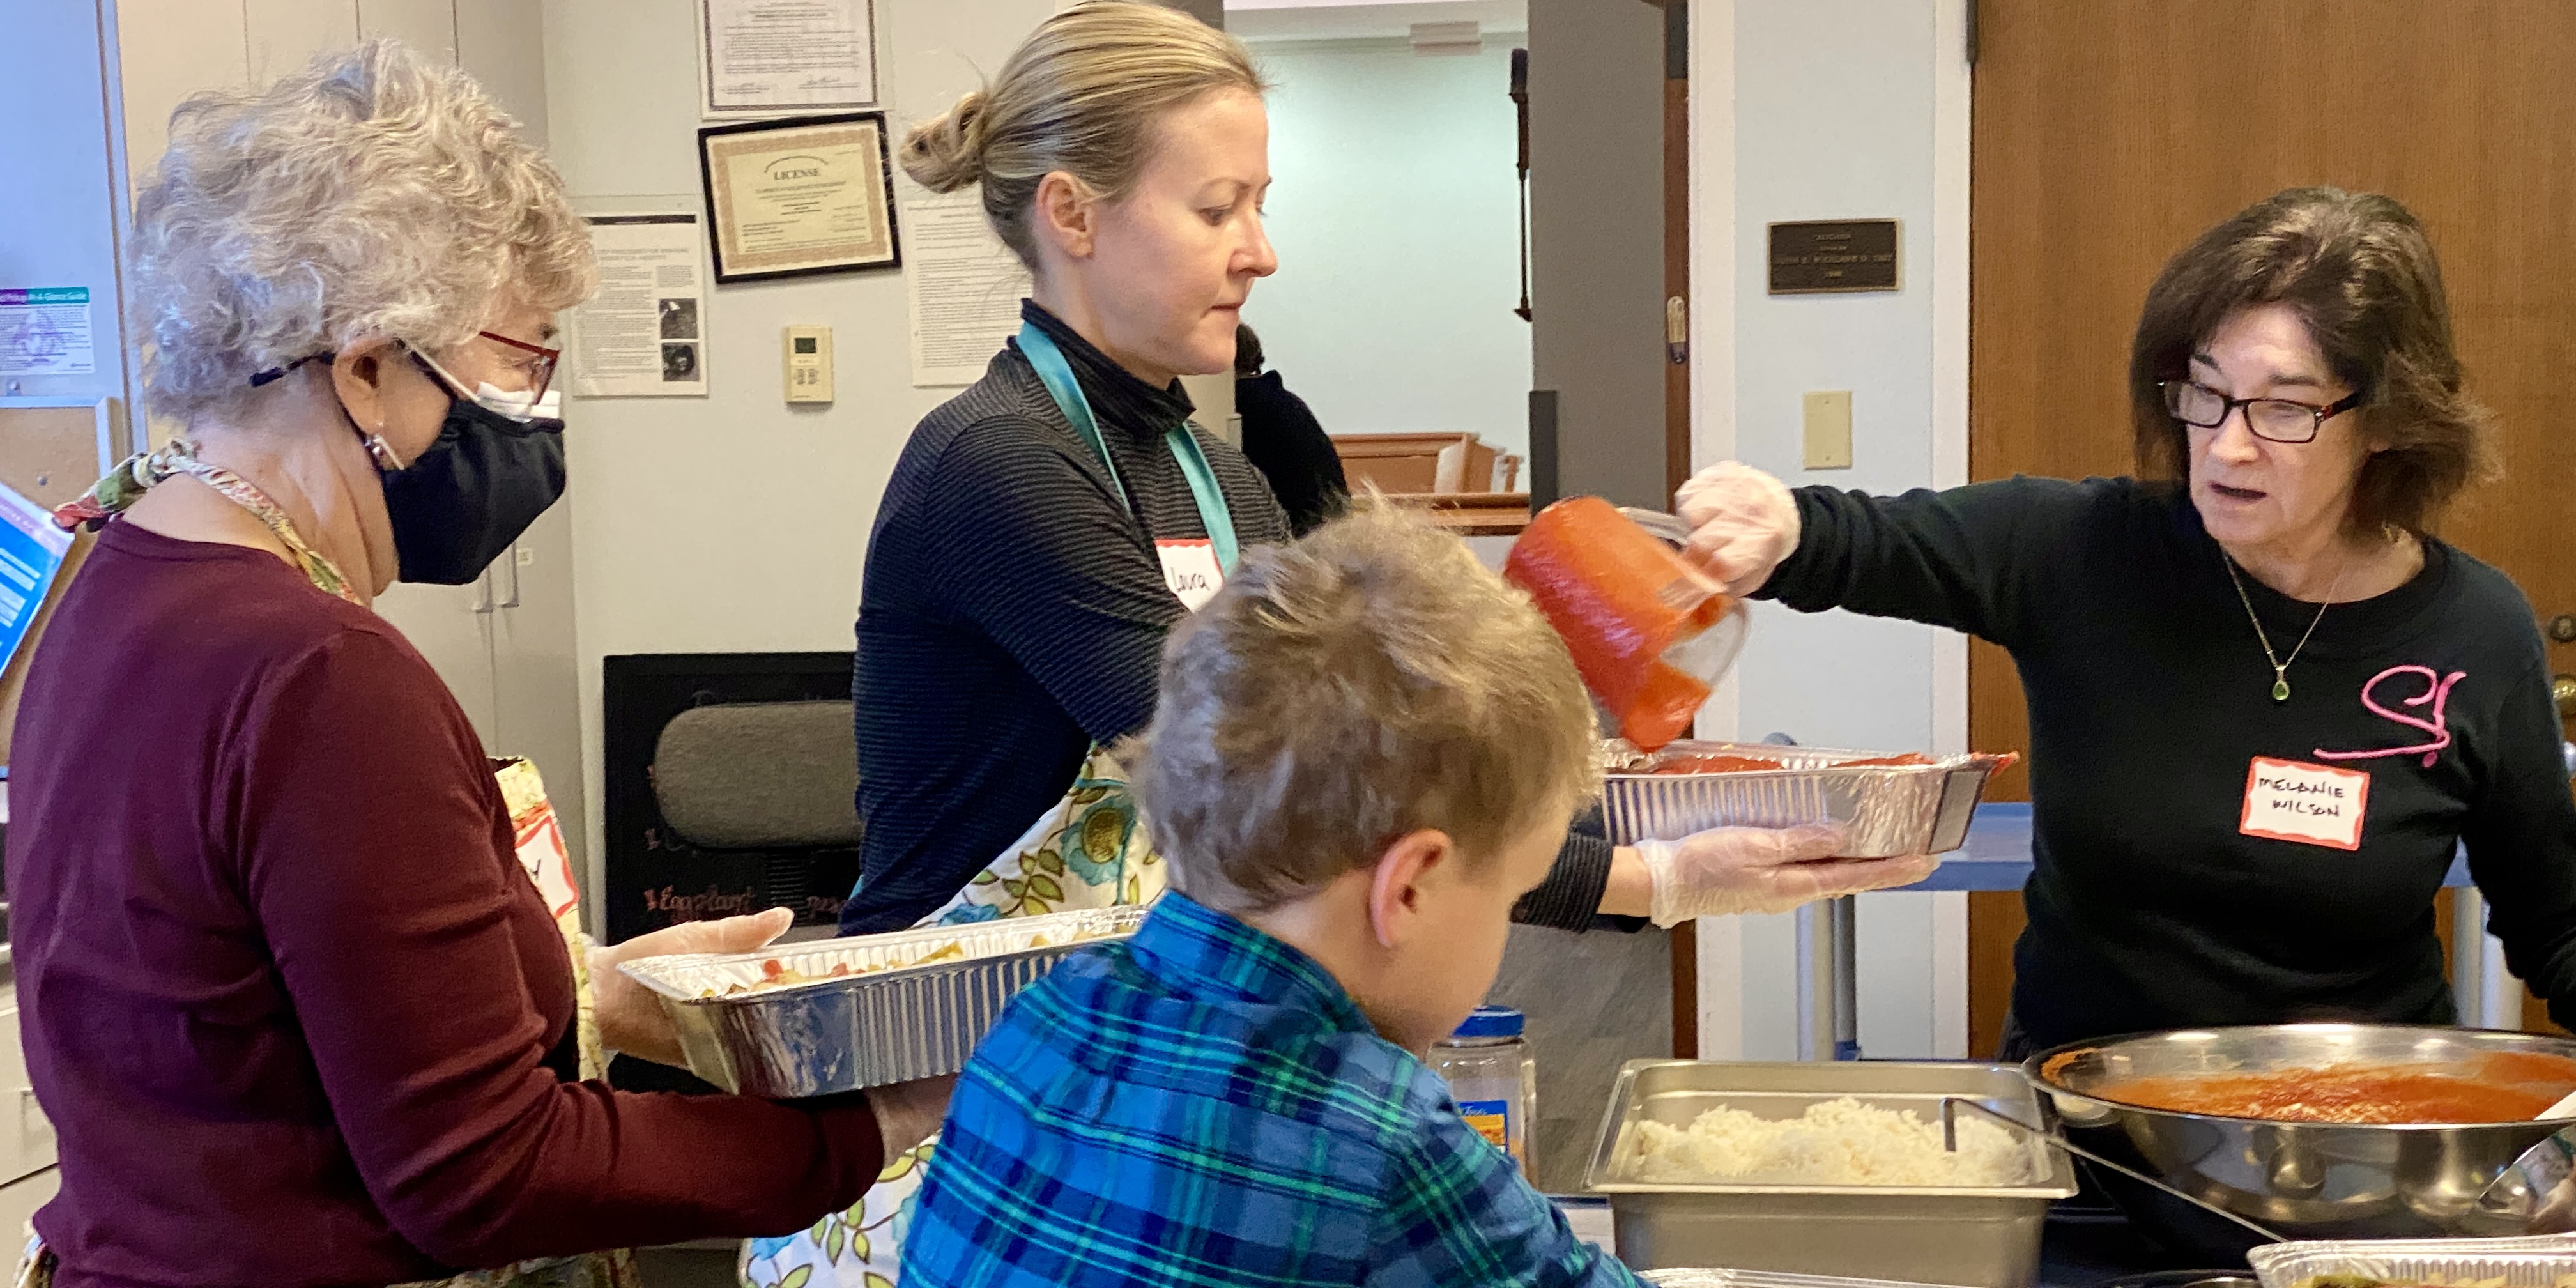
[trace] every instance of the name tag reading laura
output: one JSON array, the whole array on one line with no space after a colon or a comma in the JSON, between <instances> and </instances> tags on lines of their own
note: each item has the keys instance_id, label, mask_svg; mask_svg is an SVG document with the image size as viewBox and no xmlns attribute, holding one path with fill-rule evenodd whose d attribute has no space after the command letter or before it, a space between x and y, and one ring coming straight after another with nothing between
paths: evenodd
<instances>
[{"instance_id":1,"label":"name tag reading laura","mask_svg":"<svg viewBox=\"0 0 2576 1288\"><path fill-rule=\"evenodd\" d=\"M1189 611L1195 612L1209 601L1223 585L1223 573L1209 540L1157 541L1157 549L1167 586Z\"/></svg>"},{"instance_id":2,"label":"name tag reading laura","mask_svg":"<svg viewBox=\"0 0 2576 1288\"><path fill-rule=\"evenodd\" d=\"M2251 763L2240 826L2241 834L2352 851L2359 849L2370 783L2368 773L2302 762L2255 757Z\"/></svg>"}]
</instances>

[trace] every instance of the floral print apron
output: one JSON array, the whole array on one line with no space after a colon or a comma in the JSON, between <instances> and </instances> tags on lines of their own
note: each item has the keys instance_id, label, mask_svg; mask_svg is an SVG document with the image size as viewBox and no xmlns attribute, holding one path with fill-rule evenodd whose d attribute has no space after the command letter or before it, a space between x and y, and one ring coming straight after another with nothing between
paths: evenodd
<instances>
[{"instance_id":1,"label":"floral print apron","mask_svg":"<svg viewBox=\"0 0 2576 1288\"><path fill-rule=\"evenodd\" d=\"M1165 867L1137 821L1134 802L1116 765L1103 750L1093 748L1064 797L944 906L921 919L916 926L954 925L1072 910L1149 903L1165 889ZM910 1222L912 1203L935 1145L927 1140L891 1158L875 1184L852 1208L825 1216L811 1228L789 1236L746 1241L738 1267L740 1282L753 1288L892 1288L899 1278L899 1250Z\"/></svg>"},{"instance_id":2,"label":"floral print apron","mask_svg":"<svg viewBox=\"0 0 2576 1288\"><path fill-rule=\"evenodd\" d=\"M1063 796L945 904L916 923L917 927L969 923L1079 909L1150 904L1166 888L1166 870L1140 823L1123 772L1103 749L1094 745ZM900 1252L935 1137L895 1156L858 1204L791 1236L746 1241L738 1267L741 1288L895 1288L900 1278ZM1061 410L1109 471L1116 495L1126 496L1086 399L1054 342L1035 326L1023 326L1019 344ZM1230 573L1237 557L1230 512L1197 443L1185 425L1172 431L1166 440L1188 479L1219 573Z\"/></svg>"}]
</instances>

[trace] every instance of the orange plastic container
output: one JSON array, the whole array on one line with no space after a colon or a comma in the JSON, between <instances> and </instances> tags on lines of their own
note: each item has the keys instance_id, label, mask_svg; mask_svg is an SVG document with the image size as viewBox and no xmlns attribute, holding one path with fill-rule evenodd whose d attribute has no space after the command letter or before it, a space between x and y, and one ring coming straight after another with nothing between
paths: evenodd
<instances>
[{"instance_id":1,"label":"orange plastic container","mask_svg":"<svg viewBox=\"0 0 2576 1288\"><path fill-rule=\"evenodd\" d=\"M1656 750L1685 732L1742 645L1745 621L1735 602L1693 571L1671 546L1624 516L1599 497L1574 497L1549 505L1531 520L1505 562L1504 577L1527 592L1565 642L1584 681L1630 742L1644 750Z\"/></svg>"}]
</instances>

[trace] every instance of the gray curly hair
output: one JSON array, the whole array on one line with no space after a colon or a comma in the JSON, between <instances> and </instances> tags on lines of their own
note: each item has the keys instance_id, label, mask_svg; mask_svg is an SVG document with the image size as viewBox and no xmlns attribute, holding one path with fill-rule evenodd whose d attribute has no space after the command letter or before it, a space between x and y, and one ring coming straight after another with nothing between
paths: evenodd
<instances>
[{"instance_id":1,"label":"gray curly hair","mask_svg":"<svg viewBox=\"0 0 2576 1288\"><path fill-rule=\"evenodd\" d=\"M239 395L254 374L375 335L437 351L461 343L485 326L506 297L549 312L571 306L595 290L596 273L587 231L568 203L560 177L480 86L460 70L430 61L399 42L379 39L317 60L260 93L210 92L191 96L172 113L169 148L137 196L131 288L149 343L144 375L154 410L183 419Z\"/></svg>"}]
</instances>

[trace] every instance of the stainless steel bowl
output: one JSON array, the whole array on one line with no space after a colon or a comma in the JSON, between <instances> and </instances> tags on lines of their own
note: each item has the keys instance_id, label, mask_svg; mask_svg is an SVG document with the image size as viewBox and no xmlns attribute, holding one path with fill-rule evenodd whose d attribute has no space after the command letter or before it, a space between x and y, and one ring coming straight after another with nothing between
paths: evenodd
<instances>
[{"instance_id":1,"label":"stainless steel bowl","mask_svg":"<svg viewBox=\"0 0 2576 1288\"><path fill-rule=\"evenodd\" d=\"M2024 1068L2034 1085L2050 1097L2068 1138L2293 1239L2395 1238L2515 1233L2477 1227L2470 1217L2477 1198L2523 1151L2567 1124L2565 1120L2465 1125L2389 1125L2282 1122L2177 1112L2129 1105L2090 1094L2120 1079L2201 1072L2255 1072L2343 1063L2470 1066L2485 1053L2527 1052L2576 1058L2576 1041L2542 1035L2465 1029L2344 1024L2301 1024L2175 1031L2077 1044L2038 1054ZM2219 1218L2115 1174L2097 1172L2105 1188L2134 1220L2179 1249L2230 1257L2242 1256L2253 1237Z\"/></svg>"}]
</instances>

